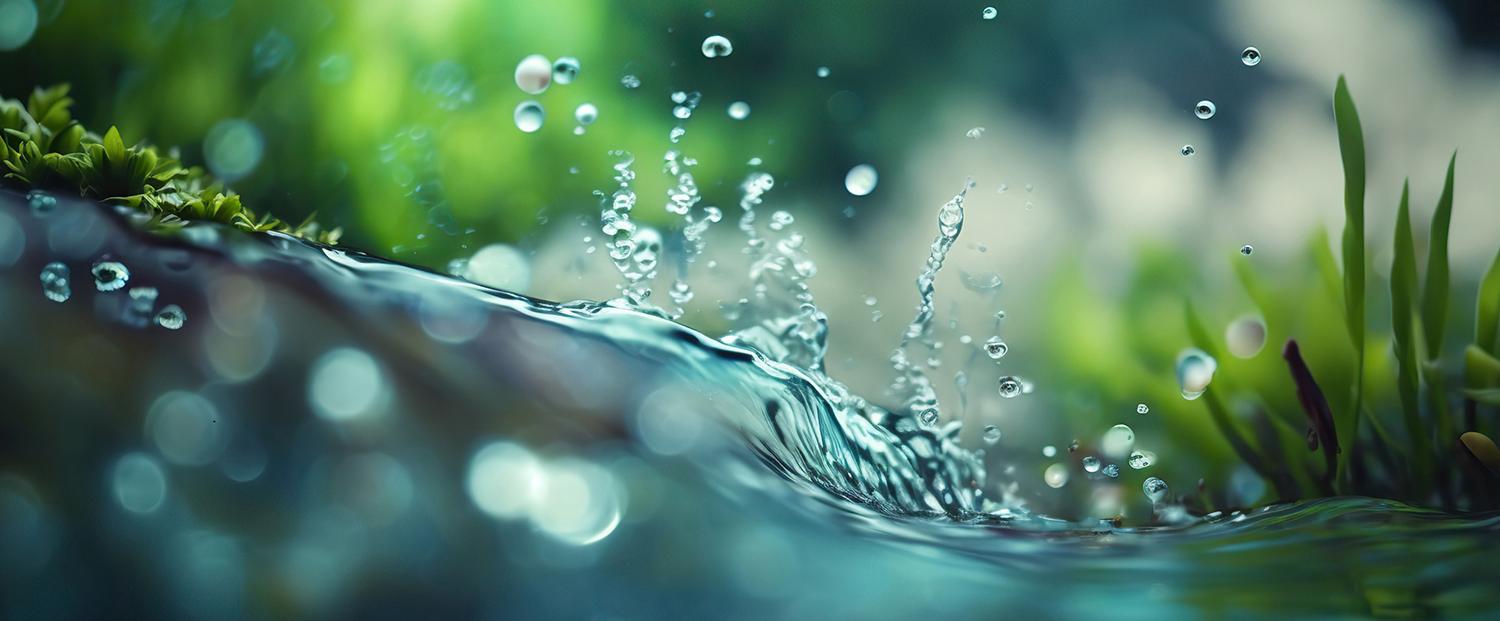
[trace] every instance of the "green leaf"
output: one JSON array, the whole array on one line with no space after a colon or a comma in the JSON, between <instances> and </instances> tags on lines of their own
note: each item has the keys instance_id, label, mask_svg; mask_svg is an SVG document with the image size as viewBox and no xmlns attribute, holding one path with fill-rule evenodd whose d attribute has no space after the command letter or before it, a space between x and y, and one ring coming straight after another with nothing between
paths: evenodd
<instances>
[{"instance_id":1,"label":"green leaf","mask_svg":"<svg viewBox=\"0 0 1500 621\"><path fill-rule=\"evenodd\" d=\"M1463 389L1461 392L1464 396L1478 403L1500 406L1500 388L1487 388L1485 389Z\"/></svg>"},{"instance_id":2,"label":"green leaf","mask_svg":"<svg viewBox=\"0 0 1500 621\"><path fill-rule=\"evenodd\" d=\"M1465 348L1465 384L1471 388L1480 388L1487 387L1500 381L1500 360L1475 345L1471 345Z\"/></svg>"},{"instance_id":3,"label":"green leaf","mask_svg":"<svg viewBox=\"0 0 1500 621\"><path fill-rule=\"evenodd\" d=\"M1448 310L1450 283L1448 245L1453 199L1454 172L1456 151L1450 159L1442 192L1432 218L1429 241L1427 270L1424 284L1421 315L1428 359L1437 359L1441 353Z\"/></svg>"},{"instance_id":4,"label":"green leaf","mask_svg":"<svg viewBox=\"0 0 1500 621\"><path fill-rule=\"evenodd\" d=\"M125 145L116 126L111 126L104 137L102 143L104 147L104 152L106 160L116 165L120 165L124 163L127 157Z\"/></svg>"},{"instance_id":5,"label":"green leaf","mask_svg":"<svg viewBox=\"0 0 1500 621\"><path fill-rule=\"evenodd\" d=\"M1500 345L1495 338L1500 330L1500 251L1497 255L1481 280L1477 294L1476 311L1475 343L1483 350L1493 355L1500 354Z\"/></svg>"},{"instance_id":6,"label":"green leaf","mask_svg":"<svg viewBox=\"0 0 1500 621\"><path fill-rule=\"evenodd\" d=\"M1363 358L1365 319L1364 198L1366 181L1364 140L1358 114L1344 78L1339 76L1334 96L1334 110L1345 182L1344 196L1345 220L1342 243L1346 321L1350 337L1359 355Z\"/></svg>"},{"instance_id":7,"label":"green leaf","mask_svg":"<svg viewBox=\"0 0 1500 621\"><path fill-rule=\"evenodd\" d=\"M1413 338L1413 295L1416 279L1415 253L1409 213L1409 184L1403 184L1396 222L1393 260L1390 279L1391 293L1393 346L1398 368L1397 385L1403 417L1412 448L1412 459L1409 463L1413 481L1423 497L1430 479L1432 459L1428 435L1422 427L1420 414L1418 369Z\"/></svg>"}]
</instances>

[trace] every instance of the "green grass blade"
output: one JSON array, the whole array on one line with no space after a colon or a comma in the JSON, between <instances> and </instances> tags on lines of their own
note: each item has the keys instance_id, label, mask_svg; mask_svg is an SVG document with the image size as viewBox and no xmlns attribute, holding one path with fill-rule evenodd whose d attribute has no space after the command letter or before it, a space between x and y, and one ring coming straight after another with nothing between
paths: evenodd
<instances>
[{"instance_id":1,"label":"green grass blade","mask_svg":"<svg viewBox=\"0 0 1500 621\"><path fill-rule=\"evenodd\" d=\"M1456 151L1450 159L1442 192L1433 215L1429 235L1428 261L1422 300L1421 311L1426 347L1426 358L1432 360L1440 357L1448 312L1450 288L1450 277L1448 245L1453 199L1454 174Z\"/></svg>"},{"instance_id":2,"label":"green grass blade","mask_svg":"<svg viewBox=\"0 0 1500 621\"><path fill-rule=\"evenodd\" d=\"M1500 354L1500 343L1496 342L1497 331L1500 331L1500 251L1496 256L1481 281L1477 296L1475 342L1481 349L1493 355Z\"/></svg>"},{"instance_id":3,"label":"green grass blade","mask_svg":"<svg viewBox=\"0 0 1500 621\"><path fill-rule=\"evenodd\" d=\"M1348 461L1356 452L1359 424L1363 393L1365 350L1365 301L1364 202L1366 177L1364 140L1358 114L1344 77L1339 76L1334 95L1334 110L1345 182L1344 201L1346 219L1342 239L1344 297L1347 329L1356 354L1356 373L1352 405L1343 421L1342 437L1350 438L1350 449L1340 455L1340 479L1348 473Z\"/></svg>"},{"instance_id":4,"label":"green grass blade","mask_svg":"<svg viewBox=\"0 0 1500 621\"><path fill-rule=\"evenodd\" d=\"M1431 461L1430 439L1421 422L1419 399L1419 383L1413 329L1413 312L1416 275L1415 254L1409 214L1409 187L1404 183L1397 216L1394 243L1394 256L1390 276L1391 293L1393 347L1397 362L1397 386L1406 428L1412 448L1409 468L1420 500L1424 500L1431 476Z\"/></svg>"},{"instance_id":5,"label":"green grass blade","mask_svg":"<svg viewBox=\"0 0 1500 621\"><path fill-rule=\"evenodd\" d=\"M1339 270L1331 249L1331 243L1326 229L1320 226L1310 238L1308 249L1309 255L1317 266L1320 280L1331 300L1339 301L1342 296Z\"/></svg>"}]
</instances>

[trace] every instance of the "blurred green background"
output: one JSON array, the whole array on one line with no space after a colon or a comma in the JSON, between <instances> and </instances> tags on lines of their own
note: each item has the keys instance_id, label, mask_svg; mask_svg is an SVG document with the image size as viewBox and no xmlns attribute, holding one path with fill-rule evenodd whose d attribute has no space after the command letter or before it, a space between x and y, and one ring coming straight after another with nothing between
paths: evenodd
<instances>
[{"instance_id":1,"label":"blurred green background","mask_svg":"<svg viewBox=\"0 0 1500 621\"><path fill-rule=\"evenodd\" d=\"M524 293L552 299L609 297L617 277L600 252L585 256L583 237L595 233L599 190L611 188L609 149L636 153L640 219L670 230L678 220L659 207L671 180L656 167L672 126L670 92L699 91L703 99L679 148L692 158L705 203L725 207L728 221L711 229L707 258L725 266L699 275L701 292L683 322L714 332L725 326L717 304L739 298L746 281L736 270L738 184L753 167L777 177L767 208L791 212L820 267L812 287L833 320L830 371L864 394L879 395L888 378L887 356L915 302L911 284L932 236L935 209L972 176L967 228L940 281L939 319L950 348L937 375L949 416L966 419L968 436L996 423L1024 494L1080 508L1095 498L1042 496L1040 446L1092 445L1108 426L1123 421L1166 458L1157 471L1174 484L1203 479L1218 490L1242 482L1238 503L1262 496L1198 403L1180 398L1173 360L1188 344L1183 301L1194 300L1215 339L1246 313L1264 318L1268 345L1245 359L1224 357L1215 384L1248 435L1269 427L1288 463L1316 462L1300 448L1301 416L1278 348L1285 337L1298 337L1336 409L1346 407L1353 369L1329 238L1342 224L1342 180L1329 100L1336 75L1346 74L1361 106L1369 150L1370 408L1396 425L1387 299L1392 223L1401 178L1411 175L1419 259L1449 153L1459 149L1451 254L1455 269L1449 345L1472 339L1473 290L1497 243L1500 149L1500 78L1494 2L1201 2L1164 6L1135 2L998 2L996 20L981 19L984 3L625 2L104 0L0 0L0 7L34 6L37 27L0 54L0 94L18 98L35 86L71 81L80 119L91 129L117 124L128 139L179 147L186 162L202 164L213 128L233 119L248 121L264 152L233 186L253 206L294 221L309 213L346 230L345 245L438 269L493 242L522 249L525 277L506 281ZM950 372L970 359L959 334L979 344L994 333L992 314L1001 309L1011 353L1001 364L967 368L973 396L960 412ZM580 59L578 80L531 97L514 84L515 64L529 54ZM1001 373L1021 374L1039 387L1029 398L1001 401L991 388ZM870 196L850 196L843 175L858 163L877 167L881 182ZM534 97L548 112L540 132L522 133L512 119L517 104ZM1006 280L998 294L968 291L958 276L993 271ZM732 56L706 59L699 45L714 33L734 42ZM599 121L575 135L573 109L584 102L598 106ZM1198 99L1213 99L1219 112L1205 122L1191 112ZM1247 294L1234 263L1263 287L1260 300ZM724 111L736 99L752 106L748 119L733 120ZM1265 62L1246 68L1238 56L1252 44Z\"/></svg>"}]
</instances>

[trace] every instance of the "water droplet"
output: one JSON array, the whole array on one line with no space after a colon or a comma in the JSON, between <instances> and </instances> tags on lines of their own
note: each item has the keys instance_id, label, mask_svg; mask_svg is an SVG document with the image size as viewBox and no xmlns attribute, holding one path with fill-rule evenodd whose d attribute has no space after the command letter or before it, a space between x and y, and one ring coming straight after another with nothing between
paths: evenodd
<instances>
[{"instance_id":1,"label":"water droplet","mask_svg":"<svg viewBox=\"0 0 1500 621\"><path fill-rule=\"evenodd\" d=\"M830 67L825 66L821 66L817 68L816 73L817 77L822 78L827 78L831 73Z\"/></svg>"},{"instance_id":2,"label":"water droplet","mask_svg":"<svg viewBox=\"0 0 1500 621\"><path fill-rule=\"evenodd\" d=\"M39 217L44 217L52 212L55 208L57 204L57 199L44 191L38 190L32 190L27 195L29 207L33 214Z\"/></svg>"},{"instance_id":3,"label":"water droplet","mask_svg":"<svg viewBox=\"0 0 1500 621\"><path fill-rule=\"evenodd\" d=\"M524 133L534 133L542 127L545 117L545 110L538 102L531 100L520 102L514 111L514 121L517 128Z\"/></svg>"},{"instance_id":4,"label":"water droplet","mask_svg":"<svg viewBox=\"0 0 1500 621\"><path fill-rule=\"evenodd\" d=\"M851 168L846 175L845 186L849 193L856 196L866 196L874 190L878 182L878 173L872 165L862 164Z\"/></svg>"},{"instance_id":5,"label":"water droplet","mask_svg":"<svg viewBox=\"0 0 1500 621\"><path fill-rule=\"evenodd\" d=\"M580 63L575 57L561 57L554 62L552 68L552 80L559 84L566 85L575 81L580 71Z\"/></svg>"},{"instance_id":6,"label":"water droplet","mask_svg":"<svg viewBox=\"0 0 1500 621\"><path fill-rule=\"evenodd\" d=\"M985 127L974 127L966 131L966 137L973 139L980 139L985 131Z\"/></svg>"},{"instance_id":7,"label":"water droplet","mask_svg":"<svg viewBox=\"0 0 1500 621\"><path fill-rule=\"evenodd\" d=\"M1116 457L1127 455L1135 443L1135 434L1128 425L1118 424L1107 430L1101 439L1101 449L1107 456Z\"/></svg>"},{"instance_id":8,"label":"water droplet","mask_svg":"<svg viewBox=\"0 0 1500 621\"><path fill-rule=\"evenodd\" d=\"M1190 157L1195 154L1196 150L1193 145L1187 144L1181 147L1180 152L1183 157Z\"/></svg>"},{"instance_id":9,"label":"water droplet","mask_svg":"<svg viewBox=\"0 0 1500 621\"><path fill-rule=\"evenodd\" d=\"M1136 450L1131 453L1128 459L1128 463L1131 468L1139 470L1152 466L1156 461L1157 457L1154 452L1142 450Z\"/></svg>"},{"instance_id":10,"label":"water droplet","mask_svg":"<svg viewBox=\"0 0 1500 621\"><path fill-rule=\"evenodd\" d=\"M1101 467L1101 462L1096 456L1087 456L1082 459L1082 465L1085 471L1090 473L1094 473L1099 471Z\"/></svg>"},{"instance_id":11,"label":"water droplet","mask_svg":"<svg viewBox=\"0 0 1500 621\"><path fill-rule=\"evenodd\" d=\"M154 287L132 287L127 293L128 301L123 310L121 317L121 323L134 328L144 328L151 322L155 308L155 304L158 297L158 290Z\"/></svg>"},{"instance_id":12,"label":"water droplet","mask_svg":"<svg viewBox=\"0 0 1500 621\"><path fill-rule=\"evenodd\" d=\"M678 126L669 131L669 139L673 144L678 143L685 134L685 128Z\"/></svg>"},{"instance_id":13,"label":"water droplet","mask_svg":"<svg viewBox=\"0 0 1500 621\"><path fill-rule=\"evenodd\" d=\"M878 299L874 296L867 296L864 301L865 305L874 307L878 303Z\"/></svg>"},{"instance_id":14,"label":"water droplet","mask_svg":"<svg viewBox=\"0 0 1500 621\"><path fill-rule=\"evenodd\" d=\"M1248 244L1244 244L1240 249L1240 254L1247 256L1251 255L1254 251L1253 245Z\"/></svg>"},{"instance_id":15,"label":"water droplet","mask_svg":"<svg viewBox=\"0 0 1500 621\"><path fill-rule=\"evenodd\" d=\"M1149 500L1154 504L1159 502L1167 496L1169 490L1166 482L1159 478L1155 477L1149 477L1143 484L1142 489Z\"/></svg>"},{"instance_id":16,"label":"water droplet","mask_svg":"<svg viewBox=\"0 0 1500 621\"><path fill-rule=\"evenodd\" d=\"M1042 448L1042 452L1043 456L1049 458L1053 457L1057 454L1057 450L1055 446L1047 445Z\"/></svg>"},{"instance_id":17,"label":"water droplet","mask_svg":"<svg viewBox=\"0 0 1500 621\"><path fill-rule=\"evenodd\" d=\"M998 442L1002 436L1001 430L995 425L986 425L983 431L982 438L987 444L993 445Z\"/></svg>"},{"instance_id":18,"label":"water droplet","mask_svg":"<svg viewBox=\"0 0 1500 621\"><path fill-rule=\"evenodd\" d=\"M71 297L70 278L70 269L61 262L53 262L46 265L39 274L44 296L48 299L55 302L65 302Z\"/></svg>"},{"instance_id":19,"label":"water droplet","mask_svg":"<svg viewBox=\"0 0 1500 621\"><path fill-rule=\"evenodd\" d=\"M641 86L641 80L636 76L632 74L626 74L621 77L620 82L623 87L627 89L635 89Z\"/></svg>"},{"instance_id":20,"label":"water droplet","mask_svg":"<svg viewBox=\"0 0 1500 621\"><path fill-rule=\"evenodd\" d=\"M998 336L991 336L984 344L985 353L993 360L998 360L1004 357L1008 352L1008 345Z\"/></svg>"},{"instance_id":21,"label":"water droplet","mask_svg":"<svg viewBox=\"0 0 1500 621\"><path fill-rule=\"evenodd\" d=\"M985 20L993 20L997 17L998 13L997 9L992 6L986 6L982 11L982 18Z\"/></svg>"},{"instance_id":22,"label":"water droplet","mask_svg":"<svg viewBox=\"0 0 1500 621\"><path fill-rule=\"evenodd\" d=\"M1243 65L1252 67L1258 65L1261 61L1261 54L1256 47L1250 46L1252 47L1247 47L1242 51L1241 58Z\"/></svg>"},{"instance_id":23,"label":"water droplet","mask_svg":"<svg viewBox=\"0 0 1500 621\"><path fill-rule=\"evenodd\" d=\"M94 264L91 271L94 278L97 290L105 292L118 290L125 286L131 276L127 267L119 262L111 261L101 261Z\"/></svg>"},{"instance_id":24,"label":"water droplet","mask_svg":"<svg viewBox=\"0 0 1500 621\"><path fill-rule=\"evenodd\" d=\"M1080 445L1078 439L1072 440L1067 448L1068 448L1069 453L1074 453L1079 449Z\"/></svg>"},{"instance_id":25,"label":"water droplet","mask_svg":"<svg viewBox=\"0 0 1500 621\"><path fill-rule=\"evenodd\" d=\"M1263 348L1267 339L1267 328L1265 322L1260 316L1251 314L1242 316L1234 320L1226 327L1225 338L1228 350L1233 355L1242 359L1248 359L1257 355Z\"/></svg>"},{"instance_id":26,"label":"water droplet","mask_svg":"<svg viewBox=\"0 0 1500 621\"><path fill-rule=\"evenodd\" d=\"M597 120L598 110L594 104L590 103L582 103L575 110L575 120L582 126L590 125Z\"/></svg>"},{"instance_id":27,"label":"water droplet","mask_svg":"<svg viewBox=\"0 0 1500 621\"><path fill-rule=\"evenodd\" d=\"M1115 464L1109 464L1102 469L1103 474L1111 478L1116 478L1119 476L1120 470L1119 466Z\"/></svg>"},{"instance_id":28,"label":"water droplet","mask_svg":"<svg viewBox=\"0 0 1500 621\"><path fill-rule=\"evenodd\" d=\"M930 429L935 427L939 420L939 412L935 409L924 409L919 414L919 420L923 426Z\"/></svg>"},{"instance_id":29,"label":"water droplet","mask_svg":"<svg viewBox=\"0 0 1500 621\"><path fill-rule=\"evenodd\" d=\"M1005 376L999 379L998 389L999 395L1004 398L1013 398L1021 394L1022 390L1022 384L1018 379L1012 376Z\"/></svg>"},{"instance_id":30,"label":"water droplet","mask_svg":"<svg viewBox=\"0 0 1500 621\"><path fill-rule=\"evenodd\" d=\"M1194 400L1201 396L1208 387L1217 368L1216 360L1201 350L1194 348L1189 348L1184 350L1178 355L1175 367L1175 372L1183 398L1190 400Z\"/></svg>"},{"instance_id":31,"label":"water droplet","mask_svg":"<svg viewBox=\"0 0 1500 621\"><path fill-rule=\"evenodd\" d=\"M730 40L721 35L711 35L704 40L701 47L701 51L705 57L710 58L726 57L732 54L733 48Z\"/></svg>"},{"instance_id":32,"label":"water droplet","mask_svg":"<svg viewBox=\"0 0 1500 621\"><path fill-rule=\"evenodd\" d=\"M749 104L743 101L735 101L728 106L728 113L730 117L736 120L743 120L749 116L750 112L750 108Z\"/></svg>"},{"instance_id":33,"label":"water droplet","mask_svg":"<svg viewBox=\"0 0 1500 621\"><path fill-rule=\"evenodd\" d=\"M1055 489L1063 487L1068 482L1069 474L1067 467L1060 463L1053 463L1047 467L1044 473L1044 482L1050 487Z\"/></svg>"},{"instance_id":34,"label":"water droplet","mask_svg":"<svg viewBox=\"0 0 1500 621\"><path fill-rule=\"evenodd\" d=\"M525 57L517 64L514 75L515 83L523 92L534 95L546 91L553 79L553 65L545 56L534 54Z\"/></svg>"},{"instance_id":35,"label":"water droplet","mask_svg":"<svg viewBox=\"0 0 1500 621\"><path fill-rule=\"evenodd\" d=\"M186 314L180 307L174 304L168 304L161 309L156 315L155 320L158 325L169 330L178 330L184 326L186 319Z\"/></svg>"},{"instance_id":36,"label":"water droplet","mask_svg":"<svg viewBox=\"0 0 1500 621\"><path fill-rule=\"evenodd\" d=\"M1212 118L1216 112L1216 105L1212 102L1208 100L1201 100L1194 106L1194 113L1198 118L1206 120Z\"/></svg>"},{"instance_id":37,"label":"water droplet","mask_svg":"<svg viewBox=\"0 0 1500 621\"><path fill-rule=\"evenodd\" d=\"M1139 403L1136 407L1136 412L1141 415L1149 414L1150 409L1148 405L1144 403Z\"/></svg>"}]
</instances>

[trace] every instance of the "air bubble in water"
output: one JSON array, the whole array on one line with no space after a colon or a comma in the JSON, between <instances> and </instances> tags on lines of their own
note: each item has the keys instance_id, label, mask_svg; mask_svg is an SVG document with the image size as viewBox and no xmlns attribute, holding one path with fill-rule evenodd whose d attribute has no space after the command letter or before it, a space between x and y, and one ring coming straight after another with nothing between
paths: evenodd
<instances>
[{"instance_id":1,"label":"air bubble in water","mask_svg":"<svg viewBox=\"0 0 1500 621\"><path fill-rule=\"evenodd\" d=\"M538 102L532 100L528 100L520 103L514 110L514 121L517 128L525 133L534 133L542 127L546 112Z\"/></svg>"},{"instance_id":2,"label":"air bubble in water","mask_svg":"<svg viewBox=\"0 0 1500 621\"><path fill-rule=\"evenodd\" d=\"M749 116L750 112L750 108L749 104L743 101L734 101L728 107L728 115L735 120L743 120Z\"/></svg>"},{"instance_id":3,"label":"air bubble in water","mask_svg":"<svg viewBox=\"0 0 1500 621\"><path fill-rule=\"evenodd\" d=\"M1198 118L1206 120L1212 118L1216 112L1216 107L1214 103L1208 100L1201 100L1194 106L1194 113Z\"/></svg>"},{"instance_id":4,"label":"air bubble in water","mask_svg":"<svg viewBox=\"0 0 1500 621\"><path fill-rule=\"evenodd\" d=\"M1135 434L1128 425L1118 424L1110 428L1103 436L1100 443L1101 449L1105 454L1114 457L1124 456L1130 451L1135 442Z\"/></svg>"},{"instance_id":5,"label":"air bubble in water","mask_svg":"<svg viewBox=\"0 0 1500 621\"><path fill-rule=\"evenodd\" d=\"M992 6L986 6L982 11L982 18L985 20L992 20L996 18L998 14L998 12L996 8Z\"/></svg>"},{"instance_id":6,"label":"air bubble in water","mask_svg":"<svg viewBox=\"0 0 1500 621\"><path fill-rule=\"evenodd\" d=\"M1180 152L1183 157L1190 157L1195 154L1196 151L1193 145L1187 144L1180 147Z\"/></svg>"},{"instance_id":7,"label":"air bubble in water","mask_svg":"<svg viewBox=\"0 0 1500 621\"><path fill-rule=\"evenodd\" d=\"M178 330L184 326L186 319L186 314L178 305L170 304L163 307L156 315L155 320L158 325L169 330Z\"/></svg>"},{"instance_id":8,"label":"air bubble in water","mask_svg":"<svg viewBox=\"0 0 1500 621\"><path fill-rule=\"evenodd\" d=\"M982 438L987 444L995 444L1001 439L1002 433L998 426L994 425L986 425L983 431Z\"/></svg>"},{"instance_id":9,"label":"air bubble in water","mask_svg":"<svg viewBox=\"0 0 1500 621\"><path fill-rule=\"evenodd\" d=\"M1154 452L1142 450L1136 450L1131 453L1128 459L1128 463L1131 468L1139 470L1149 467L1156 462L1157 457Z\"/></svg>"},{"instance_id":10,"label":"air bubble in water","mask_svg":"<svg viewBox=\"0 0 1500 621\"><path fill-rule=\"evenodd\" d=\"M1247 47L1242 51L1241 58L1243 65L1252 67L1258 65L1261 61L1261 54L1256 47L1250 46L1252 47Z\"/></svg>"},{"instance_id":11,"label":"air bubble in water","mask_svg":"<svg viewBox=\"0 0 1500 621\"><path fill-rule=\"evenodd\" d=\"M580 63L575 57L561 57L554 62L552 68L552 80L557 83L564 85L569 84L576 80L580 70Z\"/></svg>"},{"instance_id":12,"label":"air bubble in water","mask_svg":"<svg viewBox=\"0 0 1500 621\"><path fill-rule=\"evenodd\" d=\"M678 126L669 131L669 139L671 143L678 143L685 134L686 132L685 128Z\"/></svg>"},{"instance_id":13,"label":"air bubble in water","mask_svg":"<svg viewBox=\"0 0 1500 621\"><path fill-rule=\"evenodd\" d=\"M1208 387L1217 368L1216 360L1201 350L1194 348L1188 348L1178 355L1175 367L1175 372L1183 398L1189 400L1194 400L1200 397Z\"/></svg>"},{"instance_id":14,"label":"air bubble in water","mask_svg":"<svg viewBox=\"0 0 1500 621\"><path fill-rule=\"evenodd\" d=\"M553 78L553 64L545 57L538 54L533 54L522 59L516 67L514 76L515 82L522 91L533 95L543 93L550 85Z\"/></svg>"},{"instance_id":15,"label":"air bubble in water","mask_svg":"<svg viewBox=\"0 0 1500 621\"><path fill-rule=\"evenodd\" d=\"M94 278L97 290L105 292L118 290L125 286L129 279L130 275L128 268L124 265L115 261L99 261L94 264L91 271Z\"/></svg>"},{"instance_id":16,"label":"air bubble in water","mask_svg":"<svg viewBox=\"0 0 1500 621\"><path fill-rule=\"evenodd\" d=\"M1008 352L1008 345L998 336L991 336L984 344L985 353L993 360L998 360L1004 357Z\"/></svg>"},{"instance_id":17,"label":"air bubble in water","mask_svg":"<svg viewBox=\"0 0 1500 621\"><path fill-rule=\"evenodd\" d=\"M1138 403L1136 407L1136 412L1141 415L1149 414L1150 409L1148 405L1144 403Z\"/></svg>"},{"instance_id":18,"label":"air bubble in water","mask_svg":"<svg viewBox=\"0 0 1500 621\"><path fill-rule=\"evenodd\" d=\"M1244 244L1240 249L1240 254L1247 256L1251 255L1254 251L1253 245L1248 244Z\"/></svg>"},{"instance_id":19,"label":"air bubble in water","mask_svg":"<svg viewBox=\"0 0 1500 621\"><path fill-rule=\"evenodd\" d=\"M641 86L641 80L636 76L632 74L627 74L621 77L620 82L623 87L627 89L635 89Z\"/></svg>"},{"instance_id":20,"label":"air bubble in water","mask_svg":"<svg viewBox=\"0 0 1500 621\"><path fill-rule=\"evenodd\" d=\"M1159 502L1165 498L1169 490L1166 482L1159 478L1155 477L1150 477L1144 482L1142 487L1143 491L1149 500L1154 504Z\"/></svg>"},{"instance_id":21,"label":"air bubble in water","mask_svg":"<svg viewBox=\"0 0 1500 621\"><path fill-rule=\"evenodd\" d=\"M67 266L59 262L52 262L45 266L39 275L44 295L48 299L55 302L65 302L71 297L71 290L69 281L70 271Z\"/></svg>"},{"instance_id":22,"label":"air bubble in water","mask_svg":"<svg viewBox=\"0 0 1500 621\"><path fill-rule=\"evenodd\" d=\"M1022 384L1019 379L1013 376L1006 376L999 379L998 390L1000 396L1004 398L1013 398L1021 394L1022 390Z\"/></svg>"},{"instance_id":23,"label":"air bubble in water","mask_svg":"<svg viewBox=\"0 0 1500 621\"><path fill-rule=\"evenodd\" d=\"M590 125L597 120L598 110L594 104L590 103L582 103L575 110L575 119L579 125L584 126Z\"/></svg>"},{"instance_id":24,"label":"air bubble in water","mask_svg":"<svg viewBox=\"0 0 1500 621\"><path fill-rule=\"evenodd\" d=\"M1116 478L1119 476L1120 470L1119 466L1115 464L1109 464L1102 469L1103 474L1111 478Z\"/></svg>"},{"instance_id":25,"label":"air bubble in water","mask_svg":"<svg viewBox=\"0 0 1500 621\"><path fill-rule=\"evenodd\" d=\"M1096 456L1087 456L1082 459L1082 465L1085 471L1090 473L1094 473L1099 471L1101 467L1101 462Z\"/></svg>"},{"instance_id":26,"label":"air bubble in water","mask_svg":"<svg viewBox=\"0 0 1500 621\"><path fill-rule=\"evenodd\" d=\"M794 217L789 213L785 211L777 211L772 214L768 225L771 230L775 231L779 231L790 225L794 222Z\"/></svg>"},{"instance_id":27,"label":"air bubble in water","mask_svg":"<svg viewBox=\"0 0 1500 621\"><path fill-rule=\"evenodd\" d=\"M726 57L732 54L733 48L730 40L721 35L711 35L704 40L701 47L702 52L705 57L710 58Z\"/></svg>"},{"instance_id":28,"label":"air bubble in water","mask_svg":"<svg viewBox=\"0 0 1500 621\"><path fill-rule=\"evenodd\" d=\"M866 196L874 190L878 182L878 173L873 166L866 164L861 164L850 169L846 175L845 186L849 193L856 196Z\"/></svg>"},{"instance_id":29,"label":"air bubble in water","mask_svg":"<svg viewBox=\"0 0 1500 621\"><path fill-rule=\"evenodd\" d=\"M1066 466L1060 463L1055 463L1048 466L1044 472L1044 482L1050 487L1055 489L1063 487L1068 481L1069 477L1069 473Z\"/></svg>"}]
</instances>

